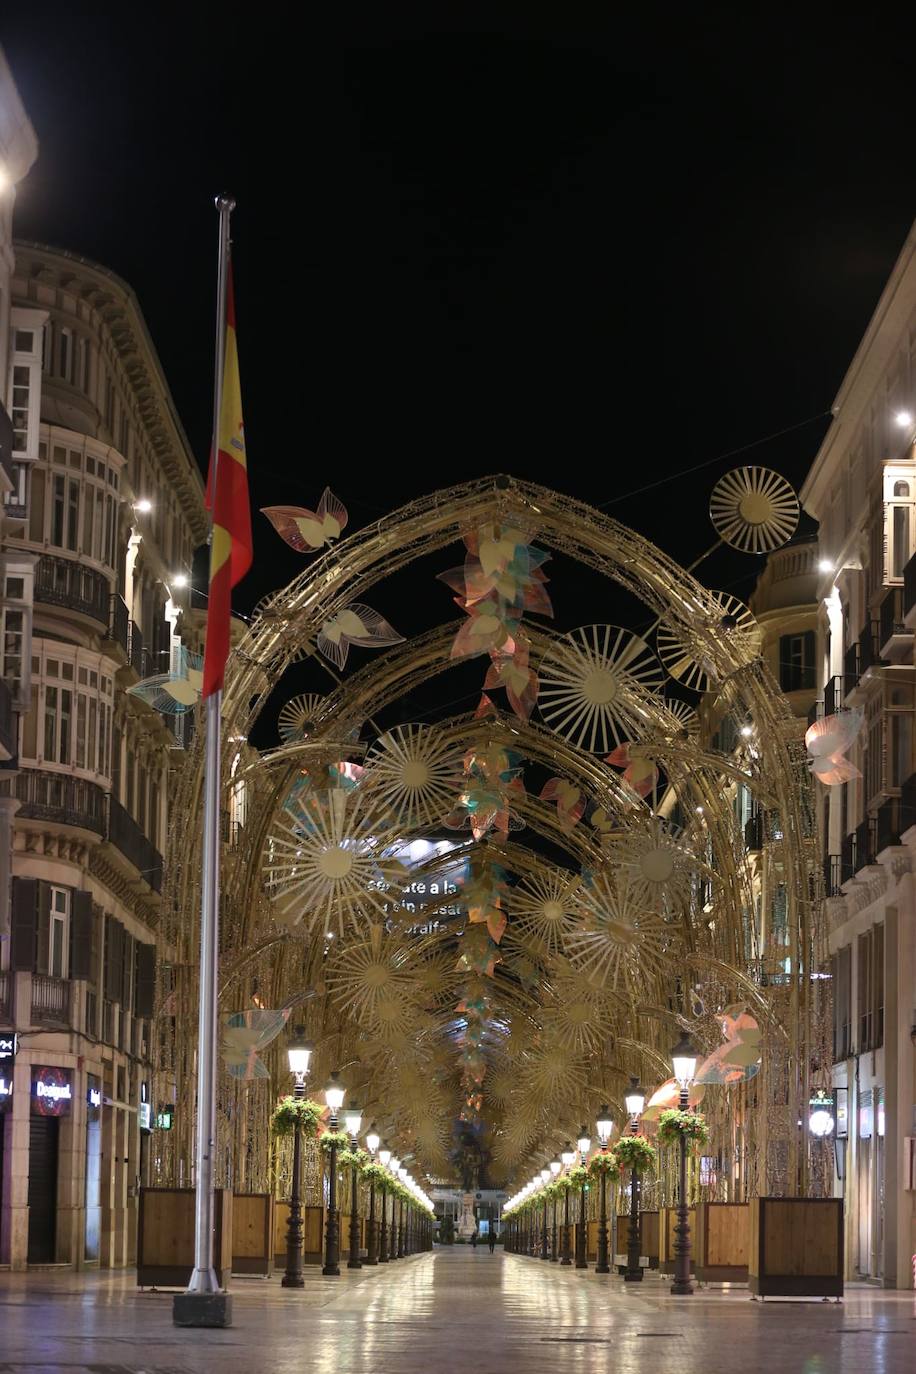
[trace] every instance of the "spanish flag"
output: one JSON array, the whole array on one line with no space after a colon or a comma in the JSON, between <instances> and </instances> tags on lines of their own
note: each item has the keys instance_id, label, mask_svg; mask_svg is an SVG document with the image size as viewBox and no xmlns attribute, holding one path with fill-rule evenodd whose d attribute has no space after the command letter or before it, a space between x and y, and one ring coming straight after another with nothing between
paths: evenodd
<instances>
[{"instance_id":1,"label":"spanish flag","mask_svg":"<svg viewBox=\"0 0 916 1374\"><path fill-rule=\"evenodd\" d=\"M251 520L237 350L233 289L230 269L227 292L226 333L222 391L215 470L212 457L207 487L207 507L212 510L212 529L207 626L203 680L203 697L207 697L222 689L230 641L231 590L251 567L253 552Z\"/></svg>"}]
</instances>

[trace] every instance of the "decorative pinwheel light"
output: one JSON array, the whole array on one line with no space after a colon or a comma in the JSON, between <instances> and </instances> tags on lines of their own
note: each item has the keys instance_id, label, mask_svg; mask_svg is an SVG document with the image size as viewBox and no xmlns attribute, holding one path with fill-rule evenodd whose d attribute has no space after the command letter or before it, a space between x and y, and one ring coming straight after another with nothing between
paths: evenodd
<instances>
[{"instance_id":1,"label":"decorative pinwheel light","mask_svg":"<svg viewBox=\"0 0 916 1374\"><path fill-rule=\"evenodd\" d=\"M816 721L806 730L805 739L811 772L826 786L834 786L862 777L860 770L847 759L843 757L861 731L864 721L863 708L852 708Z\"/></svg>"},{"instance_id":2,"label":"decorative pinwheel light","mask_svg":"<svg viewBox=\"0 0 916 1374\"><path fill-rule=\"evenodd\" d=\"M395 727L379 737L367 754L365 784L376 800L379 809L389 812L407 832L441 823L453 807L463 779L462 757L459 751L445 740L439 730L425 724L408 724Z\"/></svg>"},{"instance_id":3,"label":"decorative pinwheel light","mask_svg":"<svg viewBox=\"0 0 916 1374\"><path fill-rule=\"evenodd\" d=\"M301 694L292 698L281 707L278 719L278 732L283 743L292 743L306 738L311 731L315 713L323 698L318 694Z\"/></svg>"},{"instance_id":4,"label":"decorative pinwheel light","mask_svg":"<svg viewBox=\"0 0 916 1374\"><path fill-rule=\"evenodd\" d=\"M546 724L564 739L590 752L604 753L620 744L642 721L638 703L642 695L659 691L664 678L657 660L645 641L629 631L612 625L592 625L579 628L562 637L543 658L540 670L539 710Z\"/></svg>"},{"instance_id":5,"label":"decorative pinwheel light","mask_svg":"<svg viewBox=\"0 0 916 1374\"><path fill-rule=\"evenodd\" d=\"M175 656L175 670L146 678L128 690L128 694L135 696L163 714L182 714L192 709L200 699L203 675L203 658L180 645Z\"/></svg>"},{"instance_id":6,"label":"decorative pinwheel light","mask_svg":"<svg viewBox=\"0 0 916 1374\"><path fill-rule=\"evenodd\" d=\"M661 969L666 951L671 943L671 933L662 920L640 902L638 888L629 881L626 870L618 870L612 878L602 875L583 890L582 903L586 913L584 923L565 938L564 945L571 966L588 981L602 988L632 987L655 977Z\"/></svg>"},{"instance_id":7,"label":"decorative pinwheel light","mask_svg":"<svg viewBox=\"0 0 916 1374\"><path fill-rule=\"evenodd\" d=\"M530 875L510 891L509 906L513 921L513 927L517 926L520 932L533 938L553 954L563 949L565 937L573 931L583 918L581 898L582 879L558 869Z\"/></svg>"},{"instance_id":8,"label":"decorative pinwheel light","mask_svg":"<svg viewBox=\"0 0 916 1374\"><path fill-rule=\"evenodd\" d=\"M288 506L275 506L263 508L261 513L265 515L285 542L300 553L312 553L337 539L348 523L348 513L342 502L326 487L315 512L303 508Z\"/></svg>"},{"instance_id":9,"label":"decorative pinwheel light","mask_svg":"<svg viewBox=\"0 0 916 1374\"><path fill-rule=\"evenodd\" d=\"M796 531L800 512L798 499L791 485L779 474L767 468L742 467L725 474L715 485L710 500L710 518L721 539L734 548L750 553L767 553L788 542Z\"/></svg>"},{"instance_id":10,"label":"decorative pinwheel light","mask_svg":"<svg viewBox=\"0 0 916 1374\"><path fill-rule=\"evenodd\" d=\"M690 621L690 628L662 621L657 632L658 657L671 677L696 691L704 691L717 676L716 668L706 651L705 634L726 638L733 654L736 649L749 661L760 651L761 633L756 620L744 603L727 593L710 593L708 602L694 612Z\"/></svg>"},{"instance_id":11,"label":"decorative pinwheel light","mask_svg":"<svg viewBox=\"0 0 916 1374\"><path fill-rule=\"evenodd\" d=\"M619 870L628 884L627 904L641 910L656 912L681 906L689 899L691 874L697 867L695 856L660 817L643 815L635 818L626 833L612 833L604 847L612 870Z\"/></svg>"}]
</instances>

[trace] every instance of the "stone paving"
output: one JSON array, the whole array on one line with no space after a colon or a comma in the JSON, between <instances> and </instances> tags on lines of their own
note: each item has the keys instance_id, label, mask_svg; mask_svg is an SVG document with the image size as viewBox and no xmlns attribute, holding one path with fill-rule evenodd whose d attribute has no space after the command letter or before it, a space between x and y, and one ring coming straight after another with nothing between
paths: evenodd
<instances>
[{"instance_id":1,"label":"stone paving","mask_svg":"<svg viewBox=\"0 0 916 1374\"><path fill-rule=\"evenodd\" d=\"M757 1374L912 1374L916 1367L916 1295L851 1286L842 1304L794 1301L752 1302L744 1288L700 1290L690 1299L671 1298L665 1280L650 1275L640 1287L530 1259L456 1247L327 1280L311 1269L304 1292L282 1290L278 1280L233 1280L234 1326L226 1331L178 1331L171 1323L171 1293L137 1292L133 1273L0 1273L0 1374L261 1374L478 1374L608 1374Z\"/></svg>"}]
</instances>

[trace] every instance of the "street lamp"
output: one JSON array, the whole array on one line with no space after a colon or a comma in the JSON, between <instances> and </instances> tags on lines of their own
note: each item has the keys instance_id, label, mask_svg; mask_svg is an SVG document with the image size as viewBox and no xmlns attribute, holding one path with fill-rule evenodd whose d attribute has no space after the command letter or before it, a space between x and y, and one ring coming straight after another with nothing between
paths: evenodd
<instances>
[{"instance_id":1,"label":"street lamp","mask_svg":"<svg viewBox=\"0 0 916 1374\"><path fill-rule=\"evenodd\" d=\"M544 1194L543 1201L541 1241L541 1251L540 1258L545 1261L549 1260L548 1239L548 1225L547 1221L548 1209L548 1199ZM550 1167L543 1167L540 1172L541 1189L543 1189L551 1177Z\"/></svg>"},{"instance_id":2,"label":"street lamp","mask_svg":"<svg viewBox=\"0 0 916 1374\"><path fill-rule=\"evenodd\" d=\"M322 1269L322 1274L328 1276L339 1276L339 1245L337 1211L337 1143L333 1139L329 1152L328 1177L328 1211L326 1229L325 1263ZM339 1082L339 1074L333 1071L325 1091L326 1103L330 1113L329 1128L332 1133L336 1133L338 1128L338 1113L342 1107L345 1095L345 1089Z\"/></svg>"},{"instance_id":3,"label":"street lamp","mask_svg":"<svg viewBox=\"0 0 916 1374\"><path fill-rule=\"evenodd\" d=\"M550 1262L557 1262L558 1258L557 1204L557 1198L555 1193L552 1204L552 1225L551 1248ZM561 1160L552 1160L549 1166L550 1173L553 1179L557 1178L562 1168Z\"/></svg>"},{"instance_id":4,"label":"street lamp","mask_svg":"<svg viewBox=\"0 0 916 1374\"><path fill-rule=\"evenodd\" d=\"M586 1247L587 1232L586 1209L586 1189L584 1185L579 1190L579 1219L576 1232L575 1261L575 1267L579 1269L587 1268ZM585 1125L581 1125L577 1142L577 1147L580 1163L585 1164L591 1145L591 1140Z\"/></svg>"},{"instance_id":5,"label":"street lamp","mask_svg":"<svg viewBox=\"0 0 916 1374\"><path fill-rule=\"evenodd\" d=\"M674 1280L670 1290L673 1295L692 1295L693 1289L690 1280L690 1235L687 1199L687 1144L685 1132L680 1132L677 1219L675 1227L675 1259ZM685 1031L671 1051L673 1071L680 1090L679 1103L680 1110L687 1110L689 1103L689 1088L694 1079L698 1055L697 1047Z\"/></svg>"},{"instance_id":6,"label":"street lamp","mask_svg":"<svg viewBox=\"0 0 916 1374\"><path fill-rule=\"evenodd\" d=\"M561 1266L572 1266L570 1238L569 1192L567 1188L564 1192L564 1216ZM561 1163L567 1170L575 1163L575 1152L569 1142L561 1153Z\"/></svg>"},{"instance_id":7,"label":"street lamp","mask_svg":"<svg viewBox=\"0 0 916 1374\"><path fill-rule=\"evenodd\" d=\"M349 1256L347 1266L351 1269L361 1269L360 1251L360 1228L358 1210L358 1169L355 1160L351 1169L351 1200ZM351 1151L355 1156L358 1149L358 1137L361 1126L361 1110L355 1102L348 1107L344 1118L345 1128L350 1137Z\"/></svg>"},{"instance_id":8,"label":"street lamp","mask_svg":"<svg viewBox=\"0 0 916 1374\"><path fill-rule=\"evenodd\" d=\"M606 1274L610 1273L608 1249L607 1184L606 1172L603 1167L600 1171L599 1194L599 1219L597 1244L596 1273ZM602 1155L606 1155L608 1143L613 1129L613 1123L608 1106L604 1105L599 1113L596 1125Z\"/></svg>"},{"instance_id":9,"label":"street lamp","mask_svg":"<svg viewBox=\"0 0 916 1374\"><path fill-rule=\"evenodd\" d=\"M286 1269L281 1282L282 1287L299 1289L304 1287L302 1260L303 1232L301 1201L301 1123L297 1114L294 1124L293 1166L290 1205L286 1238L287 1256ZM287 1048L289 1069L295 1080L293 1097L298 1101L304 1098L306 1078L314 1045L304 1039L303 1027L295 1027L294 1035Z\"/></svg>"},{"instance_id":10,"label":"street lamp","mask_svg":"<svg viewBox=\"0 0 916 1374\"><path fill-rule=\"evenodd\" d=\"M633 1162L630 1171L630 1212L627 1243L627 1265L624 1275L625 1282L641 1282L643 1278L643 1270L640 1264L641 1246L639 1215L639 1185L638 1170ZM638 1134L639 1120L645 1105L645 1095L639 1085L637 1078L631 1077L629 1091L624 1098L625 1108L630 1119L630 1135Z\"/></svg>"},{"instance_id":11,"label":"street lamp","mask_svg":"<svg viewBox=\"0 0 916 1374\"><path fill-rule=\"evenodd\" d=\"M389 1260L388 1248L387 1205L386 1194L383 1190L381 1197L381 1218L378 1254L379 1262L383 1263ZM384 1146L379 1149L379 1161L382 1166L387 1169L392 1157L392 1152Z\"/></svg>"},{"instance_id":12,"label":"street lamp","mask_svg":"<svg viewBox=\"0 0 916 1374\"><path fill-rule=\"evenodd\" d=\"M398 1234L397 1259L406 1257L404 1201L403 1197L398 1198ZM397 1173L400 1180L403 1184L407 1177L408 1172L405 1165L398 1163Z\"/></svg>"},{"instance_id":13,"label":"street lamp","mask_svg":"<svg viewBox=\"0 0 916 1374\"><path fill-rule=\"evenodd\" d=\"M375 1179L370 1174L369 1197L369 1213L367 1221L367 1257L365 1262L366 1266L375 1266L378 1262L378 1246L377 1225L375 1217ZM366 1136L366 1143L368 1151L374 1163L379 1151L380 1139L376 1123L372 1122Z\"/></svg>"}]
</instances>

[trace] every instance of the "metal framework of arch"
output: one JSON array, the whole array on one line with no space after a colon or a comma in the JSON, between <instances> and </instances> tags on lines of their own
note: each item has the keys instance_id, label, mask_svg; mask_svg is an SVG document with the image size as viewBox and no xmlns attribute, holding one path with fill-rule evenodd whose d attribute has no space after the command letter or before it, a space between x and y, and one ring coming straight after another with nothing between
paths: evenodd
<instances>
[{"instance_id":1,"label":"metal framework of arch","mask_svg":"<svg viewBox=\"0 0 916 1374\"><path fill-rule=\"evenodd\" d=\"M521 480L489 479L434 492L343 540L261 605L231 659L224 696L223 767L225 806L245 787L246 824L226 829L223 857L220 1011L290 1007L316 1043L315 1075L337 1068L402 1151L430 1174L445 1174L455 1121L485 1111L492 1170L505 1179L535 1150L550 1148L604 1100L621 1109L628 1074L658 1081L673 1029L688 1026L711 1053L721 1039L719 1012L737 1002L749 1008L763 1029L762 1067L754 1082L708 1091L706 1100L723 1151L734 1151L736 1185L746 1193L817 1188L798 1123L825 1032L824 983L812 978L822 959L820 873L802 731L759 655L757 638L722 614L721 599L639 534L579 502ZM352 671L317 703L306 736L255 758L244 743L288 667L313 652L320 627L390 574L493 522L523 528L539 547L562 552L634 593L703 670L719 712L754 725L754 750L724 753L687 732L663 695L626 682L628 719L639 722L639 745L665 778L665 801L652 809L606 763L542 725L499 713L457 717L430 728L445 756L463 760L500 750L568 781L606 823L570 822L553 803L516 789L509 799L517 824L537 838L534 848L508 836L466 841L474 872L506 881L497 905L508 918L493 969L470 968L460 952L476 918L461 893L462 915L425 934L356 901L340 912L335 940L310 919L284 924L270 885L278 839L297 789L339 828L368 822L389 842L438 829L405 830L397 806L373 803L373 716L449 666L454 624L435 627ZM153 1035L158 1097L177 1101L176 1127L157 1153L160 1180L187 1183L193 1150L200 828L204 753L198 736L176 781L166 898L159 938L161 977ZM262 1054L268 1077L221 1079L220 1170L238 1187L270 1187L269 1111L285 1076L277 1041ZM748 853L732 799L738 784L751 790L769 821L763 852ZM667 844L676 878L652 886L643 881L640 856ZM558 919L555 901L539 926L534 897L518 920L513 909L526 891L559 893L571 908ZM556 649L561 634L525 623L535 668ZM326 770L347 757L367 764L359 786L345 792ZM601 940L604 975L589 960Z\"/></svg>"}]
</instances>

